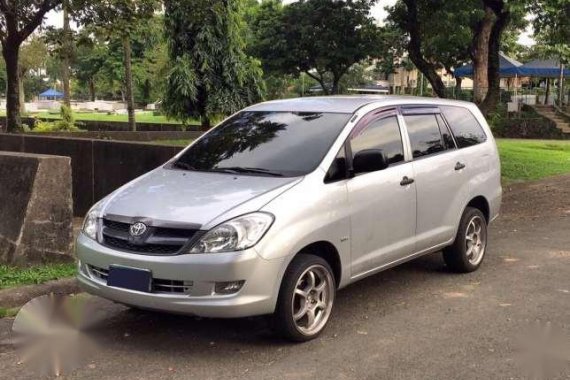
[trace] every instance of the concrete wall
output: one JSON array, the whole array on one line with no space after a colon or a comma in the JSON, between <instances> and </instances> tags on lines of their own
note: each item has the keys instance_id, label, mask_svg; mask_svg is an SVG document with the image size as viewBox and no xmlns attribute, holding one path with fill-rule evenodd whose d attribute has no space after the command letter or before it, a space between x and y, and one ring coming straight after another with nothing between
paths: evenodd
<instances>
[{"instance_id":1,"label":"concrete wall","mask_svg":"<svg viewBox=\"0 0 570 380\"><path fill-rule=\"evenodd\" d=\"M71 260L72 238L72 208L70 159L66 157L0 152L0 223L0 263L21 266L50 262Z\"/></svg>"},{"instance_id":2,"label":"concrete wall","mask_svg":"<svg viewBox=\"0 0 570 380\"><path fill-rule=\"evenodd\" d=\"M73 212L75 216L83 216L94 203L120 186L141 175L163 164L180 151L181 147L162 146L143 143L135 143L101 140L51 137L26 134L6 134L0 133L0 151L22 152L66 156L71 158L73 201Z\"/></svg>"}]
</instances>

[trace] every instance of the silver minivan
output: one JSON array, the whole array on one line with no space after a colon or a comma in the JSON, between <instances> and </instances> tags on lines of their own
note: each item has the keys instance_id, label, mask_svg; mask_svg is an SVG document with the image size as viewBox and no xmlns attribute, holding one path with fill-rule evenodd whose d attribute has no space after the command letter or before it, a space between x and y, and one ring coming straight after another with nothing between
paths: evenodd
<instances>
[{"instance_id":1,"label":"silver minivan","mask_svg":"<svg viewBox=\"0 0 570 380\"><path fill-rule=\"evenodd\" d=\"M332 312L336 291L362 278L428 253L442 250L445 263L452 272L471 272L480 267L487 249L487 225L498 215L501 199L500 164L496 145L485 119L473 103L417 97L375 96L299 98L267 102L251 106L229 117L162 166L130 182L101 200L89 211L76 244L80 284L85 291L136 308L221 318L271 314L276 330L289 339L303 341L314 338L323 330Z\"/></svg>"}]
</instances>

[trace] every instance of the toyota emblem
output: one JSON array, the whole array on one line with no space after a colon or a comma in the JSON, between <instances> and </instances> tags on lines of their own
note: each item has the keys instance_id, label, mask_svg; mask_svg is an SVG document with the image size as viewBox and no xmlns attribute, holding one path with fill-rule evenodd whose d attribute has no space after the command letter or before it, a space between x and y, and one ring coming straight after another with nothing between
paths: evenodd
<instances>
[{"instance_id":1,"label":"toyota emblem","mask_svg":"<svg viewBox=\"0 0 570 380\"><path fill-rule=\"evenodd\" d=\"M142 235L146 232L147 228L147 227L144 223L140 222L135 222L137 223L132 224L129 229L130 235L134 237L138 237Z\"/></svg>"}]
</instances>

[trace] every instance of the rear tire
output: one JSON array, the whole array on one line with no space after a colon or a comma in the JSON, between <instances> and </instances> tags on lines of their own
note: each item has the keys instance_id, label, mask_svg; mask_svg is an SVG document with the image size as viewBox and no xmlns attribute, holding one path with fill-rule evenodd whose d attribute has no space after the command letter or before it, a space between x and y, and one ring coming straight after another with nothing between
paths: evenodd
<instances>
[{"instance_id":1,"label":"rear tire","mask_svg":"<svg viewBox=\"0 0 570 380\"><path fill-rule=\"evenodd\" d=\"M485 216L480 210L472 207L467 207L462 216L454 243L443 250L443 257L446 264L453 272L464 273L472 272L478 269L483 261L486 250L487 242L487 225Z\"/></svg>"},{"instance_id":2,"label":"rear tire","mask_svg":"<svg viewBox=\"0 0 570 380\"><path fill-rule=\"evenodd\" d=\"M328 263L320 257L311 254L301 253L295 257L286 270L280 289L276 310L273 316L273 326L277 334L287 339L297 342L303 342L316 338L324 329L332 312L336 291L336 284L333 272Z\"/></svg>"}]
</instances>

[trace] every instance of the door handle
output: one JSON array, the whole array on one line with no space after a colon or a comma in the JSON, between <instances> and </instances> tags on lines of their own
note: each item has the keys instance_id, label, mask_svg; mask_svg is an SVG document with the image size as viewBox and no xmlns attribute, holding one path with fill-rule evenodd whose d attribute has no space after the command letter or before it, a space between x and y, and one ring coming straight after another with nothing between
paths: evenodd
<instances>
[{"instance_id":1,"label":"door handle","mask_svg":"<svg viewBox=\"0 0 570 380\"><path fill-rule=\"evenodd\" d=\"M466 165L460 162L457 162L454 169L457 171L465 168L466 166Z\"/></svg>"},{"instance_id":2,"label":"door handle","mask_svg":"<svg viewBox=\"0 0 570 380\"><path fill-rule=\"evenodd\" d=\"M400 183L401 186L407 186L415 182L413 178L409 178L406 176L405 175L402 179L402 181Z\"/></svg>"}]
</instances>

